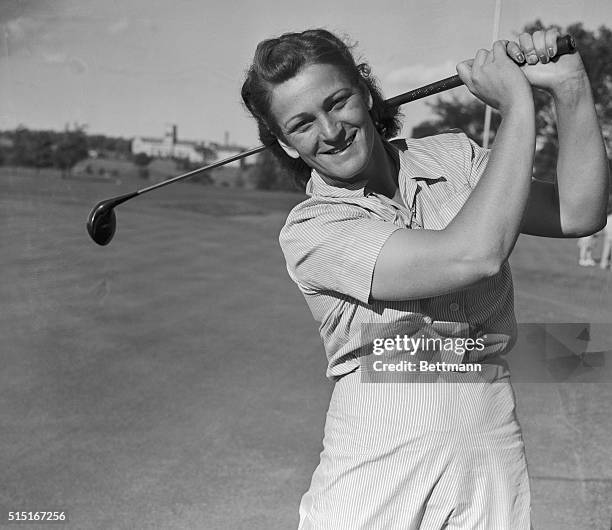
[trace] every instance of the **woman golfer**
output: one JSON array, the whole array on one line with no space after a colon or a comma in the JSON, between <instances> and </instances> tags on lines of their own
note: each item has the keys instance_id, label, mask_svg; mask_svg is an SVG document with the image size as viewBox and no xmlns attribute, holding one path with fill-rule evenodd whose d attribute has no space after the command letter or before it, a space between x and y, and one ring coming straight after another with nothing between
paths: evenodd
<instances>
[{"instance_id":1,"label":"woman golfer","mask_svg":"<svg viewBox=\"0 0 612 530\"><path fill-rule=\"evenodd\" d=\"M513 345L516 333L511 272L507 261L520 232L547 237L578 237L599 231L606 221L607 161L588 80L578 53L556 59L556 30L520 34L519 42L496 41L491 51L479 50L474 59L457 64L458 74L473 94L499 111L502 118L492 150L482 149L460 132L422 138L389 140L398 132L397 109L386 108L365 64L356 64L347 46L330 32L319 29L285 35L259 43L241 95L258 123L261 139L304 184L308 198L291 211L279 237L290 275L303 294L319 327L329 361L327 375L336 382L327 415L321 458L299 508L301 530L450 529L517 530L530 528L530 493L521 431L516 419L514 395L502 357ZM553 94L558 121L559 150L556 184L532 181L535 135L533 86ZM406 367L406 379L380 369L391 354L396 361L402 355L407 360L426 361L423 379ZM464 382L462 373L448 374L443 366L453 358L464 366L481 364L489 376ZM426 338L440 338L436 351L427 351ZM375 383L364 382L364 372L376 373ZM448 352L447 339L460 346Z\"/></svg>"}]
</instances>

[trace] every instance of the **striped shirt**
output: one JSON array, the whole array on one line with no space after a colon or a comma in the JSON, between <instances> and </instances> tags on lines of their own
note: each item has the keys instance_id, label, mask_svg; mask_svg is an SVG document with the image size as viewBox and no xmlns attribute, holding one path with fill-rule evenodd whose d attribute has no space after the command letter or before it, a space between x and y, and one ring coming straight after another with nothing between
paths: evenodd
<instances>
[{"instance_id":1,"label":"striped shirt","mask_svg":"<svg viewBox=\"0 0 612 530\"><path fill-rule=\"evenodd\" d=\"M487 164L489 151L481 148L462 133L447 133L424 138L392 140L386 148L398 150L400 165L397 184L406 208L383 195L370 191L364 183L349 184L342 188L329 185L313 170L305 192L310 197L294 207L280 233L279 239L287 264L288 273L303 294L316 321L320 323L319 330L328 358L327 377L334 379L359 368L361 357L372 353L372 334L392 337L396 333L415 337L426 328L429 336L479 339L484 348L466 353L462 362L478 362L489 356L506 353L513 345L516 335L511 271L506 261L498 274L461 291L423 299L400 301L371 300L371 288L374 269L379 252L390 235L400 229L444 229L459 211L478 182ZM454 362L462 361L453 353Z\"/></svg>"}]
</instances>

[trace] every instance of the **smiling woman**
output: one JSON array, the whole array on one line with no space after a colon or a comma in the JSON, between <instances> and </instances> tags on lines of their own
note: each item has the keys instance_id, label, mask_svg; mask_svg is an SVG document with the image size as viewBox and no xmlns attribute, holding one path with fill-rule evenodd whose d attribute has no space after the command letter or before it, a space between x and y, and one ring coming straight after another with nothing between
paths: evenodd
<instances>
[{"instance_id":1,"label":"smiling woman","mask_svg":"<svg viewBox=\"0 0 612 530\"><path fill-rule=\"evenodd\" d=\"M300 158L310 167L317 170L319 174L331 180L349 181L355 178L364 178L366 169L372 170L378 166L375 162L385 156L383 147L369 114L372 104L372 99L364 83L355 87L345 75L333 65L323 64L314 64L305 67L294 77L273 88L271 92L271 116L279 126L281 136L280 145L291 158ZM375 142L377 156L372 158ZM300 109L299 114L294 113L296 109Z\"/></svg>"},{"instance_id":2,"label":"smiling woman","mask_svg":"<svg viewBox=\"0 0 612 530\"><path fill-rule=\"evenodd\" d=\"M448 133L421 139L389 139L397 132L397 109L386 107L366 65L356 65L347 46L326 30L310 30L260 42L241 94L258 124L261 139L304 186L308 198L291 211L279 237L289 272L317 320L328 359L327 376L336 382L327 416L320 462L300 503L300 530L319 529L384 530L428 528L519 530L530 529L530 491L521 430L516 418L514 395L504 357L513 347L516 337L512 280L508 259L520 232L551 237L570 237L597 232L606 221L607 162L588 81L579 55L556 57L557 30L520 35L520 42L499 41L457 66L459 76L475 96L499 110L502 120L492 150L483 149L461 133ZM532 86L550 91L556 103L560 147L556 186L531 180L536 132ZM381 360L376 344L398 345L383 354L392 371L377 373Z\"/></svg>"},{"instance_id":3,"label":"smiling woman","mask_svg":"<svg viewBox=\"0 0 612 530\"><path fill-rule=\"evenodd\" d=\"M338 126L343 120L335 118L339 112L355 111L362 116L351 116L352 120L361 118L361 124L372 134L372 122L380 137L391 138L400 130L399 108L386 106L367 63L356 64L349 47L333 34L323 30L309 30L299 34L286 34L279 38L264 41L258 46L254 60L242 89L242 96L246 105L257 120L260 138L264 145L273 151L281 163L300 186L304 187L310 176L311 168L301 155L312 155L314 132L325 126L326 145L320 145L321 149L332 150L349 138L344 138L348 131L348 126ZM289 138L296 139L298 143L293 150L287 144ZM367 123L363 123L364 111L367 116ZM325 88L317 83L325 82ZM297 98L302 105L297 105Z\"/></svg>"}]
</instances>

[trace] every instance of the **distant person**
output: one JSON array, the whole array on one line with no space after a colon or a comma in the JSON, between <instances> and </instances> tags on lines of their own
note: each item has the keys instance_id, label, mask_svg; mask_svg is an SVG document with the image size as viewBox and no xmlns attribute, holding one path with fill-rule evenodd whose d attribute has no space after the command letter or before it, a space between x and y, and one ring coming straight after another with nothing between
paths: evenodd
<instances>
[{"instance_id":1,"label":"distant person","mask_svg":"<svg viewBox=\"0 0 612 530\"><path fill-rule=\"evenodd\" d=\"M458 74L473 94L500 111L501 121L492 150L483 149L461 132L392 140L399 130L398 109L386 105L365 63L357 65L347 45L327 30L315 29L260 41L242 89L243 100L257 121L261 140L305 189L308 198L292 209L279 236L288 271L303 295L317 323L328 358L327 376L335 383L327 415L320 461L299 506L299 530L440 530L528 530L530 526L530 491L522 434L515 413L515 399L503 355L512 348L517 335L509 257L520 232L545 237L577 237L594 233L604 226L609 167L587 76L579 54L556 57L556 29L520 34L518 42L496 41L491 50L478 50L474 59L457 64ZM459 342L447 356L471 366L482 363L494 377L485 381L466 382L458 372L449 384L440 373L410 381L363 382L376 344L369 331L373 328L392 335L400 328L414 340L426 332L451 341L481 340L484 348L467 352ZM535 113L532 86L554 95L559 141L556 184L531 179L535 146ZM430 358L428 351L415 347L417 358Z\"/></svg>"},{"instance_id":2,"label":"distant person","mask_svg":"<svg viewBox=\"0 0 612 530\"><path fill-rule=\"evenodd\" d=\"M605 227L602 232L603 244L600 265L601 269L606 269L612 262L612 212L607 215L607 223Z\"/></svg>"},{"instance_id":3,"label":"distant person","mask_svg":"<svg viewBox=\"0 0 612 530\"><path fill-rule=\"evenodd\" d=\"M593 247L595 242L596 237L595 233L578 239L577 244L579 248L579 266L592 266L596 265L596 263L592 256Z\"/></svg>"}]
</instances>

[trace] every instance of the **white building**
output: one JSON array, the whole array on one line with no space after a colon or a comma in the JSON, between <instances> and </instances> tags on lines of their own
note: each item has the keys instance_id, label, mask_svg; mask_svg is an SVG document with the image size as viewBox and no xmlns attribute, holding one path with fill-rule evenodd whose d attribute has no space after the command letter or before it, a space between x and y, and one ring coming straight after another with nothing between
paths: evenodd
<instances>
[{"instance_id":1,"label":"white building","mask_svg":"<svg viewBox=\"0 0 612 530\"><path fill-rule=\"evenodd\" d=\"M167 128L163 139L157 138L135 137L132 142L131 151L134 154L143 153L152 158L177 158L188 159L191 163L198 164L204 162L204 156L201 148L203 144L195 142L177 140L177 128L175 124Z\"/></svg>"},{"instance_id":2,"label":"white building","mask_svg":"<svg viewBox=\"0 0 612 530\"><path fill-rule=\"evenodd\" d=\"M247 148L229 143L229 136L226 131L223 144L211 142L206 145L202 142L178 141L176 124L167 127L164 138L135 137L132 142L131 149L132 154L143 153L152 158L178 158L187 159L194 164L213 163L246 151ZM224 166L238 168L256 163L257 154L247 158L229 163Z\"/></svg>"}]
</instances>

